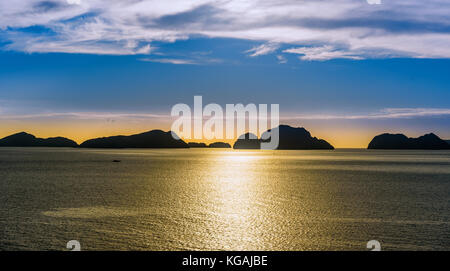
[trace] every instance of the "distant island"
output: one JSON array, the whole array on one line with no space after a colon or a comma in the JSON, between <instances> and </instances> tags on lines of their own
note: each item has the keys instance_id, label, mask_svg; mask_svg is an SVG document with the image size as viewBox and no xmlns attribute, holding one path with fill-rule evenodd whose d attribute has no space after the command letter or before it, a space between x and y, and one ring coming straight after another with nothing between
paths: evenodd
<instances>
[{"instance_id":1,"label":"distant island","mask_svg":"<svg viewBox=\"0 0 450 271\"><path fill-rule=\"evenodd\" d=\"M177 140L173 138L171 131L165 132L161 130L152 130L144 133L127 136L115 136L92 139L88 140L84 142L79 146L82 148L189 148L189 145L181 139Z\"/></svg>"},{"instance_id":2,"label":"distant island","mask_svg":"<svg viewBox=\"0 0 450 271\"><path fill-rule=\"evenodd\" d=\"M188 144L190 148L231 148L230 144L222 142L215 142L208 145L204 143L190 142Z\"/></svg>"},{"instance_id":3,"label":"distant island","mask_svg":"<svg viewBox=\"0 0 450 271\"><path fill-rule=\"evenodd\" d=\"M31 134L24 132L17 133L0 139L0 147L44 147L99 148L231 148L230 144L223 142L215 142L208 145L205 143L191 142L187 143L181 139L177 140L173 138L171 131L165 132L161 130L153 130L147 132L126 136L122 135L90 139L79 145L74 141L64 137L38 138ZM268 133L277 129L279 133L279 141L278 150L305 150L326 149L331 150L335 148L325 140L312 137L309 131L304 128L297 128L286 125L281 125L263 133L259 139L255 134L247 133L240 136L233 145L233 149L261 149L261 143L267 141L269 137ZM427 134L417 138L409 138L402 134L392 134L387 133L375 136L369 144L367 149L402 149L445 150L450 149L450 140L443 140L433 133Z\"/></svg>"},{"instance_id":4,"label":"distant island","mask_svg":"<svg viewBox=\"0 0 450 271\"><path fill-rule=\"evenodd\" d=\"M144 133L127 136L115 136L91 139L88 140L79 145L75 141L62 137L44 138L38 138L31 134L24 132L17 133L6 137L0 140L0 147L65 147L96 148L231 148L230 144L222 142L215 142L210 144L191 142L187 143L182 140L177 140L172 137L171 131L167 132L159 130L153 130Z\"/></svg>"},{"instance_id":5,"label":"distant island","mask_svg":"<svg viewBox=\"0 0 450 271\"><path fill-rule=\"evenodd\" d=\"M190 142L189 142L188 144L189 148L205 148L209 147L204 143Z\"/></svg>"},{"instance_id":6,"label":"distant island","mask_svg":"<svg viewBox=\"0 0 450 271\"><path fill-rule=\"evenodd\" d=\"M450 149L450 145L448 141L445 141L441 139L436 135L432 133L424 135L420 137L416 138L409 138L402 134L390 134L386 133L374 137L370 143L367 149L412 149L435 150L441 150Z\"/></svg>"},{"instance_id":7,"label":"distant island","mask_svg":"<svg viewBox=\"0 0 450 271\"><path fill-rule=\"evenodd\" d=\"M231 148L230 144L222 142L216 142L209 144L192 142L187 143L182 140L177 140L172 137L171 131L165 132L161 130L153 130L148 132L127 136L122 135L90 139L79 145L74 141L63 137L47 138L48 139L37 138L33 135L23 132L6 137L0 140L0 147L69 147L92 148ZM273 129L279 129L280 140L278 149L334 149L334 147L324 140L313 138L305 128L296 128L286 125L281 125ZM238 138L232 147L235 149L260 149L262 140L257 138L257 136L246 133ZM263 133L263 138L270 130Z\"/></svg>"},{"instance_id":8,"label":"distant island","mask_svg":"<svg viewBox=\"0 0 450 271\"><path fill-rule=\"evenodd\" d=\"M209 147L210 148L231 148L231 145L227 143L221 142L216 142L209 144L208 148Z\"/></svg>"},{"instance_id":9,"label":"distant island","mask_svg":"<svg viewBox=\"0 0 450 271\"><path fill-rule=\"evenodd\" d=\"M266 138L270 138L268 133L274 131L278 130L279 134L279 141L278 150L302 150L325 149L331 150L335 148L326 141L321 139L316 138L311 136L310 132L303 128L296 128L286 125L281 125L275 128L270 129L262 134L261 138L265 138L264 139L259 139L253 134L247 133L239 137L232 148L237 149L260 149L261 143Z\"/></svg>"},{"instance_id":10,"label":"distant island","mask_svg":"<svg viewBox=\"0 0 450 271\"><path fill-rule=\"evenodd\" d=\"M255 135L251 133L247 133L245 134L240 136L234 144L233 147L235 149L261 149L261 140Z\"/></svg>"},{"instance_id":11,"label":"distant island","mask_svg":"<svg viewBox=\"0 0 450 271\"><path fill-rule=\"evenodd\" d=\"M20 132L6 137L0 140L0 147L76 147L79 145L75 141L62 137L57 137L42 139L44 138L38 138L33 135L24 132Z\"/></svg>"}]
</instances>

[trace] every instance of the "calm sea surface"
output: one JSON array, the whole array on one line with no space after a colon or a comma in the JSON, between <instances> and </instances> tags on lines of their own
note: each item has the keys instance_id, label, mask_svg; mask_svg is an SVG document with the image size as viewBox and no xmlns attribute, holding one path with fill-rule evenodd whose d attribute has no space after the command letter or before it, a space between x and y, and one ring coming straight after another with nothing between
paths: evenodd
<instances>
[{"instance_id":1,"label":"calm sea surface","mask_svg":"<svg viewBox=\"0 0 450 271\"><path fill-rule=\"evenodd\" d=\"M380 242L383 250L450 250L450 151L387 151L353 150L318 151L241 151L208 149L118 150L91 150L36 148L0 148L0 250L65 250L68 240L79 240L83 250L366 250L366 242L374 239ZM116 158L122 162L113 163Z\"/></svg>"}]
</instances>

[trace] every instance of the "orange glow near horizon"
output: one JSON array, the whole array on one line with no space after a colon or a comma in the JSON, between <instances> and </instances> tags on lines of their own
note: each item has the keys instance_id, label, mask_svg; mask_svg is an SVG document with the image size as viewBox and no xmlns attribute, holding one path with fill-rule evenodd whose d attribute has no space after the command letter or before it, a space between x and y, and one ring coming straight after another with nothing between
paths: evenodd
<instances>
[{"instance_id":1,"label":"orange glow near horizon","mask_svg":"<svg viewBox=\"0 0 450 271\"><path fill-rule=\"evenodd\" d=\"M34 135L37 137L44 138L60 136L68 138L73 140L79 144L89 139L101 137L120 135L130 135L144 132L156 129L169 130L171 125L163 126L156 124L152 125L148 125L148 123L137 123L117 121L118 122L109 122L97 120L90 121L80 120L72 120L70 121L57 121L41 122L27 121L11 122L5 125L3 121L0 124L0 138L19 132L26 132Z\"/></svg>"}]
</instances>

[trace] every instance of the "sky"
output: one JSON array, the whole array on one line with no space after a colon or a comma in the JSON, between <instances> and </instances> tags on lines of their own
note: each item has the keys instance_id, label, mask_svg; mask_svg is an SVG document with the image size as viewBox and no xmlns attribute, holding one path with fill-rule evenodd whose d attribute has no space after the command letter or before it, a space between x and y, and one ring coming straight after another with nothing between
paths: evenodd
<instances>
[{"instance_id":1,"label":"sky","mask_svg":"<svg viewBox=\"0 0 450 271\"><path fill-rule=\"evenodd\" d=\"M12 1L0 0L0 137L24 130L41 137L65 136L80 142L94 137L141 132L156 128L169 130L173 120L170 116L171 107L178 103L193 104L194 95L202 95L204 104L213 103L224 105L230 103L280 104L281 123L304 127L315 136L325 139L336 147L366 147L375 134L387 132L416 136L433 132L445 139L450 139L450 7L449 1L351 0L324 1L272 0L195 0L172 1L132 0L62 0L46 1L34 0Z\"/></svg>"}]
</instances>

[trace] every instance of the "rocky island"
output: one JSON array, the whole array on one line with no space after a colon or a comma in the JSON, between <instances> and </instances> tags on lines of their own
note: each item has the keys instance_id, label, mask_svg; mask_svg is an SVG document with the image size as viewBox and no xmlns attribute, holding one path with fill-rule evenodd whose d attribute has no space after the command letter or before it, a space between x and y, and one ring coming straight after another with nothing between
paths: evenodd
<instances>
[{"instance_id":1,"label":"rocky island","mask_svg":"<svg viewBox=\"0 0 450 271\"><path fill-rule=\"evenodd\" d=\"M432 133L424 135L420 137L416 138L410 138L402 134L392 134L386 133L374 137L370 143L367 149L418 149L435 150L450 149L450 144L447 142L441 139L436 135Z\"/></svg>"},{"instance_id":2,"label":"rocky island","mask_svg":"<svg viewBox=\"0 0 450 271\"><path fill-rule=\"evenodd\" d=\"M81 144L80 147L85 148L189 148L189 145L182 140L181 139L177 140L173 138L171 131L165 132L161 130L152 130L144 133L127 136L115 136L92 139L86 141Z\"/></svg>"},{"instance_id":3,"label":"rocky island","mask_svg":"<svg viewBox=\"0 0 450 271\"><path fill-rule=\"evenodd\" d=\"M221 142L216 142L209 144L208 148L209 147L210 148L231 148L231 145L227 143Z\"/></svg>"},{"instance_id":4,"label":"rocky island","mask_svg":"<svg viewBox=\"0 0 450 271\"><path fill-rule=\"evenodd\" d=\"M38 138L31 134L25 132L21 132L6 137L0 140L0 147L76 147L79 145L75 141L62 137L55 137L43 139L44 138Z\"/></svg>"},{"instance_id":5,"label":"rocky island","mask_svg":"<svg viewBox=\"0 0 450 271\"><path fill-rule=\"evenodd\" d=\"M277 127L269 130L262 134L261 138L264 139L259 139L253 134L248 133L241 136L239 138L234 145L234 149L260 149L261 143L270 138L268 133L272 131L278 130L279 134L279 141L278 150L303 150L326 149L331 150L335 148L326 141L321 139L316 138L311 136L310 132L303 128L297 128L286 125L281 125Z\"/></svg>"},{"instance_id":6,"label":"rocky island","mask_svg":"<svg viewBox=\"0 0 450 271\"><path fill-rule=\"evenodd\" d=\"M235 149L260 149L261 147L261 140L255 135L251 133L247 133L245 134L240 136L234 144L233 147Z\"/></svg>"},{"instance_id":7,"label":"rocky island","mask_svg":"<svg viewBox=\"0 0 450 271\"><path fill-rule=\"evenodd\" d=\"M205 148L209 147L204 143L190 142L189 142L188 144L189 148Z\"/></svg>"}]
</instances>

